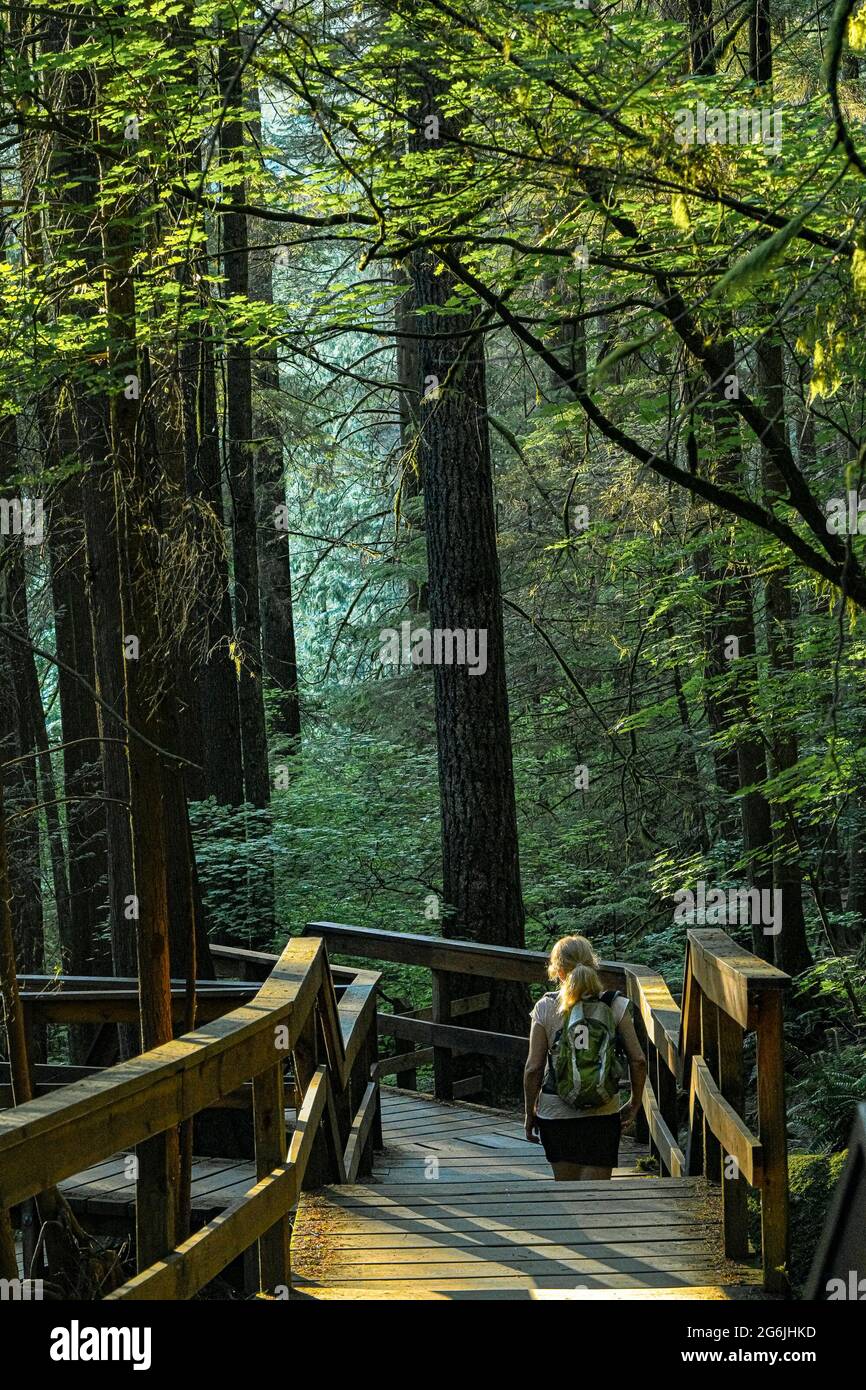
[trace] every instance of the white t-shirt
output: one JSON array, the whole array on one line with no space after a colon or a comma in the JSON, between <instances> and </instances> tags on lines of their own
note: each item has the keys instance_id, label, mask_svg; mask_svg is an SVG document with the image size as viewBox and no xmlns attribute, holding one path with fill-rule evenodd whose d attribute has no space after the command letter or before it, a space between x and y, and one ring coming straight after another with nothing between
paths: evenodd
<instances>
[{"instance_id":1,"label":"white t-shirt","mask_svg":"<svg viewBox=\"0 0 866 1390\"><path fill-rule=\"evenodd\" d=\"M555 1093L546 1092L541 1090L536 1103L536 1115L543 1120L589 1118L616 1113L622 1107L619 1098L615 1097L608 1103L596 1109L577 1109L567 1104ZM537 1023L545 1030L549 1054L552 1050L564 1023L564 1016L560 1010L558 992L551 992L544 995L535 1005L530 1016L532 1021ZM618 992L610 1004L617 1025L628 1009L628 998Z\"/></svg>"}]
</instances>

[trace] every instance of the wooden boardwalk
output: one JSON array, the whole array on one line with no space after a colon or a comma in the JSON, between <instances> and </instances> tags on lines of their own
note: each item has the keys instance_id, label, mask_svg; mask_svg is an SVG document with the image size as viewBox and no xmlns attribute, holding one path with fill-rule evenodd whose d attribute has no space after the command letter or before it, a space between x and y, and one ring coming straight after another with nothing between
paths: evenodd
<instances>
[{"instance_id":1,"label":"wooden boardwalk","mask_svg":"<svg viewBox=\"0 0 866 1390\"><path fill-rule=\"evenodd\" d=\"M58 1186L80 1217L130 1219L134 1218L136 1191L135 1168L129 1163L130 1155L118 1154L64 1181ZM195 1157L193 1164L191 1191L191 1210L200 1218L207 1218L224 1209L253 1186L256 1180L255 1162L229 1159Z\"/></svg>"},{"instance_id":2,"label":"wooden boardwalk","mask_svg":"<svg viewBox=\"0 0 866 1390\"><path fill-rule=\"evenodd\" d=\"M460 1104L448 1105L414 1093L382 1088L384 1153L378 1155L372 1180L364 1184L334 1186L302 1197L291 1244L298 1292L318 1298L543 1298L557 1292L572 1298L692 1297L701 1299L752 1296L756 1272L720 1257L719 1214L699 1179L645 1177L634 1165L644 1151L626 1138L612 1183L554 1184L541 1148L526 1143L518 1116Z\"/></svg>"},{"instance_id":3,"label":"wooden boardwalk","mask_svg":"<svg viewBox=\"0 0 866 1390\"><path fill-rule=\"evenodd\" d=\"M112 1300L189 1299L242 1261L244 1288L269 1298L292 1286L300 1298L743 1298L788 1295L788 1212L783 1042L785 976L715 929L688 930L681 1008L660 976L647 967L611 962L599 966L604 983L628 994L649 1067L639 1124L659 1165L660 1177L645 1176L635 1143L623 1143L620 1168L610 1183L555 1184L539 1147L526 1143L516 1115L381 1087L383 1076L402 1076L460 1053L523 1060L527 1039L452 1023L489 1007L487 992L448 997L448 1019L378 1011L379 971L330 965L325 936L343 953L426 968L447 994L449 976L532 984L545 974L542 953L319 922L288 942L279 958L250 959L250 969L268 973L252 999L248 982L222 984L220 1006L191 1032L114 1066L49 1069L34 1099L0 1110L0 1211L22 1216L22 1259L38 1255L28 1201L52 1203L58 1185L85 1218L126 1239L134 1226L136 1271L106 1297ZM221 1145L214 1109L246 1109L256 1161L195 1156L192 1181L193 1234L173 1242L176 1197L162 1177L176 1128L198 1117L200 1148ZM116 982L107 990L41 989L24 994L30 1026L135 1022L138 998ZM753 1235L749 1191L760 1200L761 1266L746 1262ZM736 1158L740 1181L718 1183L722 1159ZM137 1165L127 1158L147 1141L153 1162ZM394 1039L398 1050L381 1054L379 1037ZM746 1035L755 1036L753 1061L745 1050ZM275 1048L276 1028L285 1029L286 1044ZM447 1092L447 1070L436 1073Z\"/></svg>"}]
</instances>

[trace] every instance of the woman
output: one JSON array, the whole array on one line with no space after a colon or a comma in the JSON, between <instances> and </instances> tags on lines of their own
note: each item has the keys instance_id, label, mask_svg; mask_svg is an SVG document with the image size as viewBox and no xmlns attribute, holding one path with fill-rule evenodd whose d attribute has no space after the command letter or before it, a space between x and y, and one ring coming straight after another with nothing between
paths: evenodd
<instances>
[{"instance_id":1,"label":"woman","mask_svg":"<svg viewBox=\"0 0 866 1390\"><path fill-rule=\"evenodd\" d=\"M525 1135L530 1142L541 1142L557 1181L610 1179L618 1160L620 1133L634 1120L639 1108L648 1069L630 1017L628 1000L616 990L603 995L596 957L589 941L580 935L559 939L551 951L548 969L549 978L560 982L558 990L542 996L532 1011L528 1058L524 1074L525 1114ZM610 1005L618 1037L627 1056L631 1082L631 1101L620 1110L618 1096L594 1108L582 1109L567 1103L558 1093L553 1063L563 1029L576 1003L599 1001Z\"/></svg>"}]
</instances>

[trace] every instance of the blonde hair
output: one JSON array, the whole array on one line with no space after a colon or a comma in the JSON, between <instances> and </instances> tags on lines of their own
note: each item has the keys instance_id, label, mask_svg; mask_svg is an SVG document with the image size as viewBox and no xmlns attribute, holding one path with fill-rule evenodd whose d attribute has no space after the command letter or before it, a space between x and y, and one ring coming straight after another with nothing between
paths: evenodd
<instances>
[{"instance_id":1,"label":"blonde hair","mask_svg":"<svg viewBox=\"0 0 866 1390\"><path fill-rule=\"evenodd\" d=\"M558 979L560 970L566 973L558 991L560 1012L567 1014L584 996L595 996L601 993L601 982L597 971L598 961L591 944L584 936L566 936L557 941L551 950L548 967L548 975L551 980Z\"/></svg>"}]
</instances>

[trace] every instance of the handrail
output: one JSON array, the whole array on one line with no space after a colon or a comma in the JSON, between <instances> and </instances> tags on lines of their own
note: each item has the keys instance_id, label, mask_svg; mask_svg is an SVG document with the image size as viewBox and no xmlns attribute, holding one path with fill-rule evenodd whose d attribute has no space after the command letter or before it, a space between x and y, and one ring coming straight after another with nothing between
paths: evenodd
<instances>
[{"instance_id":1,"label":"handrail","mask_svg":"<svg viewBox=\"0 0 866 1390\"><path fill-rule=\"evenodd\" d=\"M252 1081L257 1183L240 1201L176 1248L158 1240L166 1215L150 1211L155 1199L168 1204L174 1194L142 1193L140 1175L137 1193L138 1275L110 1297L133 1298L164 1297L167 1279L178 1297L187 1297L257 1240L261 1288L289 1286L288 1216L312 1162L317 1181L339 1181L369 1162L371 1145L379 1138L378 1085L369 1079L376 1057L375 1017L377 973L359 971L338 1006L323 941L292 938L253 998L196 1030L137 1057L0 1114L0 1206L8 1209L127 1147L153 1143L182 1122ZM286 1152L283 1061L292 1054L296 1088L301 1099L296 1130ZM320 1063L320 1041L327 1057Z\"/></svg>"},{"instance_id":2,"label":"handrail","mask_svg":"<svg viewBox=\"0 0 866 1390\"><path fill-rule=\"evenodd\" d=\"M129 1145L142 1144L251 1084L258 1184L181 1245L144 1246L138 1275L112 1297L186 1297L254 1241L258 1241L261 1285L266 1289L289 1282L287 1217L304 1183L354 1180L380 1135L377 1078L434 1061L437 1095L459 1094L449 1075L451 1054L460 1050L505 1057L525 1055L526 1039L453 1024L461 1015L483 1014L490 1001L486 990L455 998L451 979L541 981L546 969L545 953L319 922L291 941L279 958L225 947L224 965L238 973L270 971L252 998L165 1047L49 1093L0 1117L0 1204L18 1202ZM602 980L627 992L649 1065L639 1124L664 1174L704 1174L722 1185L725 1253L736 1259L748 1255L746 1186L760 1191L764 1286L775 1293L786 1289L788 1227L782 1021L785 976L716 929L688 931L682 1009L659 974L643 966L602 961ZM326 944L351 956L403 962L431 970L434 986L432 1009L376 1016L377 972L329 966ZM297 1128L286 1152L282 1056L274 1056L274 1028L284 1030L283 1047L292 1054L299 1107ZM747 1030L757 1034L757 1135L746 1120L743 1042ZM376 1032L420 1043L419 1050L376 1062ZM688 1102L688 1141L681 1148L679 1106L683 1091ZM223 982L212 990L214 1007L225 1005L225 990L251 988ZM344 982L338 1005L333 978Z\"/></svg>"},{"instance_id":3,"label":"handrail","mask_svg":"<svg viewBox=\"0 0 866 1390\"><path fill-rule=\"evenodd\" d=\"M788 1209L782 1021L783 996L790 977L752 954L721 930L701 928L688 930L682 1009L675 1001L661 975L641 965L600 961L601 980L626 992L634 1007L635 1025L647 1056L648 1076L637 1126L638 1139L647 1140L662 1172L671 1176L702 1174L722 1186L725 1254L734 1259L748 1255L747 1184L761 1193L763 1283L769 1292L787 1290ZM447 992L448 975L538 983L546 974L547 953L324 922L308 924L304 934L323 937L332 949L350 956L415 965L431 970L434 984L433 1007L423 1017L381 1014L378 1032L417 1043L420 1049L378 1063L377 1075L390 1075L389 1067L406 1073L429 1061L432 1043L435 1095L445 1100L462 1093L449 1075L452 1050L511 1057L525 1056L526 1039L491 1033L483 1027L454 1027L451 1022L462 1003ZM757 1034L758 1135L746 1123L743 1039L748 1030ZM686 1092L689 1124L686 1147L680 1143L680 1097Z\"/></svg>"},{"instance_id":4,"label":"handrail","mask_svg":"<svg viewBox=\"0 0 866 1390\"><path fill-rule=\"evenodd\" d=\"M761 1193L761 1247L764 1287L769 1293L788 1293L789 1227L783 1016L784 993L791 979L714 928L688 931L680 1040L681 1081L689 1096L688 1172L701 1172L722 1184L725 1252L739 1259L748 1253L747 1184ZM754 1031L756 1042L757 1136L745 1125L744 1035Z\"/></svg>"}]
</instances>

